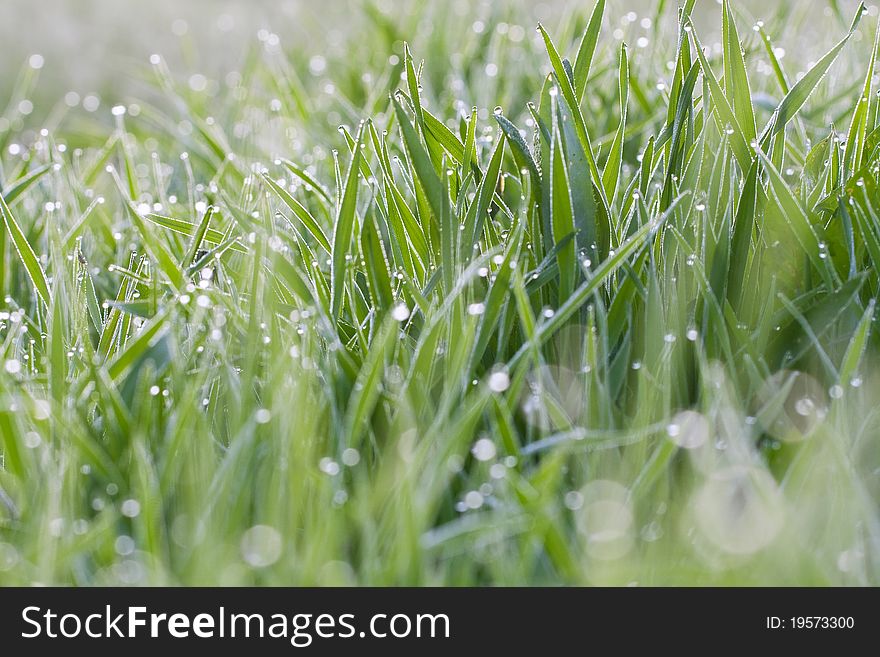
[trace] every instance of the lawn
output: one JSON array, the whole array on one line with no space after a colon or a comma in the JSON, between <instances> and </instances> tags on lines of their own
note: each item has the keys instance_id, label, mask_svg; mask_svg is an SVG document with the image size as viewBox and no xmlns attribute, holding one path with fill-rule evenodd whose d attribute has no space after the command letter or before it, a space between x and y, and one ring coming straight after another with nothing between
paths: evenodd
<instances>
[{"instance_id":1,"label":"lawn","mask_svg":"<svg viewBox=\"0 0 880 657\"><path fill-rule=\"evenodd\" d=\"M316 35L309 46L285 38L285 18L249 38L244 56L208 76L160 51L131 66L117 95L111 82L102 98L67 91L41 54L1 66L8 99L0 126L0 584L129 585L880 585L880 346L874 306L880 287L880 113L877 9L846 2L710 2L580 3L536 26L517 18L514 3L491 10L437 0L413 13L362 1L348 11L348 36Z\"/></svg>"}]
</instances>

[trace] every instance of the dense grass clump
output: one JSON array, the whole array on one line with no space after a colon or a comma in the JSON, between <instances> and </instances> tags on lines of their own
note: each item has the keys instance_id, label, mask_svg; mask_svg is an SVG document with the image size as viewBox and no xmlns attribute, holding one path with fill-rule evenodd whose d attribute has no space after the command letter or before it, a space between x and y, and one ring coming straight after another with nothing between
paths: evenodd
<instances>
[{"instance_id":1,"label":"dense grass clump","mask_svg":"<svg viewBox=\"0 0 880 657\"><path fill-rule=\"evenodd\" d=\"M2 210L0 291L0 584L878 584L880 580L878 357L875 302L880 286L880 147L876 11L823 19L840 40L812 63L785 56L771 42L797 21L789 9L756 26L729 1L711 9L721 40L710 45L691 17L695 2L661 3L643 26L652 46L628 49L601 1L560 30L484 24L454 53L441 35L456 25L437 20L433 32L407 46L398 23L371 6L357 17L368 36L356 57L327 61L281 45L272 34L221 84L174 74L158 54L150 59L155 84L111 113L114 125L84 124L75 112L36 132L16 112L32 88L25 74L0 125Z\"/></svg>"}]
</instances>

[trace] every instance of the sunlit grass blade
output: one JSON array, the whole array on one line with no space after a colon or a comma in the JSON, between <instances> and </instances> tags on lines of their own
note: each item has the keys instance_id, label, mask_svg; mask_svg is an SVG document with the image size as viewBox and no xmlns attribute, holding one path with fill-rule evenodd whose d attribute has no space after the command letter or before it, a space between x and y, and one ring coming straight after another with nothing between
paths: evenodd
<instances>
[{"instance_id":1,"label":"sunlit grass blade","mask_svg":"<svg viewBox=\"0 0 880 657\"><path fill-rule=\"evenodd\" d=\"M615 198L623 162L623 150L626 133L626 124L629 84L629 67L626 49L626 45L620 45L618 91L620 102L620 122L609 152L603 173L603 183L606 197L611 200Z\"/></svg>"},{"instance_id":2,"label":"sunlit grass blade","mask_svg":"<svg viewBox=\"0 0 880 657\"><path fill-rule=\"evenodd\" d=\"M182 235L192 238L198 233L199 225L180 219L161 215L154 213L146 213L144 216L145 219L156 225ZM227 240L227 235L218 230L207 227L202 238L203 241L216 245L223 243ZM245 253L247 250L240 242L236 241L231 247L234 251Z\"/></svg>"},{"instance_id":3,"label":"sunlit grass blade","mask_svg":"<svg viewBox=\"0 0 880 657\"><path fill-rule=\"evenodd\" d=\"M860 4L847 34L812 67L798 81L789 91L775 110L771 119L761 134L761 144L765 144L767 139L774 136L784 128L806 102L825 75L844 47L855 32L866 9L864 4Z\"/></svg>"},{"instance_id":4,"label":"sunlit grass blade","mask_svg":"<svg viewBox=\"0 0 880 657\"><path fill-rule=\"evenodd\" d=\"M290 194L287 190L282 187L267 174L263 174L263 178L266 183L279 197L301 223L309 233L328 254L331 252L331 245L317 221L305 207Z\"/></svg>"},{"instance_id":5,"label":"sunlit grass blade","mask_svg":"<svg viewBox=\"0 0 880 657\"><path fill-rule=\"evenodd\" d=\"M560 126L554 121L553 140L551 148L550 178L552 188L550 202L554 242L558 244L574 233L574 220L572 208L571 192L567 168L565 164ZM556 253L559 275L559 297L563 300L568 299L574 287L577 265L574 240L570 240Z\"/></svg>"},{"instance_id":6,"label":"sunlit grass blade","mask_svg":"<svg viewBox=\"0 0 880 657\"><path fill-rule=\"evenodd\" d=\"M875 319L874 315L876 302L872 299L870 300L860 321L850 340L839 369L839 380L842 385L850 385L852 380L856 377L866 349L869 336Z\"/></svg>"},{"instance_id":7,"label":"sunlit grass blade","mask_svg":"<svg viewBox=\"0 0 880 657\"><path fill-rule=\"evenodd\" d=\"M597 45L605 8L605 0L598 0L592 11L589 22L580 42L573 69L574 87L579 101L583 98L586 88L586 83L590 73L592 63Z\"/></svg>"},{"instance_id":8,"label":"sunlit grass blade","mask_svg":"<svg viewBox=\"0 0 880 657\"><path fill-rule=\"evenodd\" d=\"M0 193L0 208L7 233L10 237L15 250L37 294L44 304L49 304L51 300L49 284L45 273L33 249L12 213L3 195Z\"/></svg>"},{"instance_id":9,"label":"sunlit grass blade","mask_svg":"<svg viewBox=\"0 0 880 657\"><path fill-rule=\"evenodd\" d=\"M753 152L750 148L750 143L738 122L734 111L731 107L723 90L712 70L703 52L703 48L697 36L693 27L691 31L696 46L696 50L702 72L708 82L712 94L713 104L722 131L728 131L732 149L742 171L748 171L753 158Z\"/></svg>"},{"instance_id":10,"label":"sunlit grass blade","mask_svg":"<svg viewBox=\"0 0 880 657\"><path fill-rule=\"evenodd\" d=\"M740 39L732 13L729 0L725 0L723 4L722 17L722 30L724 37L723 54L724 64L725 90L729 103L732 107L737 120L737 124L743 132L743 137L747 143L751 143L756 137L756 125L752 104L751 91Z\"/></svg>"},{"instance_id":11,"label":"sunlit grass blade","mask_svg":"<svg viewBox=\"0 0 880 657\"><path fill-rule=\"evenodd\" d=\"M816 269L830 291L834 289L836 276L828 258L824 256L823 248L820 244L823 240L820 235L818 227L811 223L806 213L790 190L773 164L762 152L760 157L768 174L770 183L769 188L779 205L785 220L795 238L800 245L806 256Z\"/></svg>"},{"instance_id":12,"label":"sunlit grass blade","mask_svg":"<svg viewBox=\"0 0 880 657\"><path fill-rule=\"evenodd\" d=\"M562 60L551 38L542 25L538 24L538 29L543 39L554 71L555 79L564 100L568 106L574 121L575 130L588 163L593 182L600 194L603 204L607 207L609 203L605 195L600 172L596 163L588 131L581 111L579 102L566 72L563 67Z\"/></svg>"},{"instance_id":13,"label":"sunlit grass blade","mask_svg":"<svg viewBox=\"0 0 880 657\"><path fill-rule=\"evenodd\" d=\"M540 345L565 323L614 272L623 265L627 258L643 245L648 236L662 225L683 197L678 197L672 202L664 215L656 221L645 224L615 251L613 255L604 261L595 269L590 278L574 291L554 313L550 319L539 326L532 341ZM528 350L528 345L524 345L511 360L509 364L511 368L518 364Z\"/></svg>"},{"instance_id":14,"label":"sunlit grass blade","mask_svg":"<svg viewBox=\"0 0 880 657\"><path fill-rule=\"evenodd\" d=\"M463 253L470 254L473 246L480 239L490 206L493 199L500 174L502 160L504 152L504 140L502 136L497 140L484 176L480 183L477 194L464 219L464 225L462 245Z\"/></svg>"},{"instance_id":15,"label":"sunlit grass blade","mask_svg":"<svg viewBox=\"0 0 880 657\"><path fill-rule=\"evenodd\" d=\"M13 205L17 199L36 183L48 172L52 169L52 164L45 164L35 168L9 185L1 192L8 207Z\"/></svg>"}]
</instances>

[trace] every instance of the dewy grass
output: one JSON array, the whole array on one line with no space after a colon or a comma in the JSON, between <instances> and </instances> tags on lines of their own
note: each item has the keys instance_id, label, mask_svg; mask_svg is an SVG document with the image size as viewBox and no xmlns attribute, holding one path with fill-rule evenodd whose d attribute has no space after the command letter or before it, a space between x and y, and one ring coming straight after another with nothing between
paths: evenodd
<instances>
[{"instance_id":1,"label":"dewy grass","mask_svg":"<svg viewBox=\"0 0 880 657\"><path fill-rule=\"evenodd\" d=\"M880 149L876 13L858 7L851 20L821 19L840 35L828 54L783 54L773 43L798 41L786 28L814 21L813 4L784 9L757 25L729 1L710 11L721 36L716 44L690 1L658 4L635 48L621 42L620 17L600 2L560 28L542 25L532 39L518 24L497 18L453 42L454 17L435 7L431 38L371 7L359 16L364 42L346 59L318 60L269 36L222 85L194 76L182 84L160 56L150 58L156 85L87 129L75 112L36 132L21 111L35 75L24 75L0 123L3 228L0 232L0 584L880 584L878 350L874 301L880 289Z\"/></svg>"}]
</instances>

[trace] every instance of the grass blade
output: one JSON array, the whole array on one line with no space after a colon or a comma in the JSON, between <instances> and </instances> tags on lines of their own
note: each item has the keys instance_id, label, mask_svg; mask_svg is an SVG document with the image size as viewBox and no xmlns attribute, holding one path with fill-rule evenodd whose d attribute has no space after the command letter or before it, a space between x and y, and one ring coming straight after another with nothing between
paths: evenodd
<instances>
[{"instance_id":1,"label":"grass blade","mask_svg":"<svg viewBox=\"0 0 880 657\"><path fill-rule=\"evenodd\" d=\"M267 184L299 220L308 232L328 254L331 253L331 246L325 234L316 220L307 209L286 190L270 177L266 174L263 174L263 179Z\"/></svg>"},{"instance_id":2,"label":"grass blade","mask_svg":"<svg viewBox=\"0 0 880 657\"><path fill-rule=\"evenodd\" d=\"M729 0L724 0L722 15L723 17L722 28L724 39L723 55L725 78L725 89L729 103L733 109L739 126L743 132L743 137L747 143L752 143L756 136L756 126L752 103L751 92L742 49L738 33L732 13Z\"/></svg>"}]
</instances>

